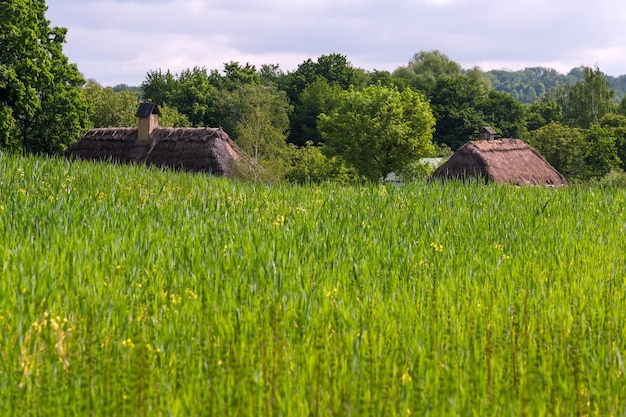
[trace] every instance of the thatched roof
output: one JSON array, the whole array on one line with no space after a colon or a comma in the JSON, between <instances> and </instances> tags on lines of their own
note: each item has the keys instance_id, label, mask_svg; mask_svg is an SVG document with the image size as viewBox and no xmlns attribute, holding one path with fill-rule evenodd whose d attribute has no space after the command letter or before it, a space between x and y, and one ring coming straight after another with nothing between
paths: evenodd
<instances>
[{"instance_id":1,"label":"thatched roof","mask_svg":"<svg viewBox=\"0 0 626 417\"><path fill-rule=\"evenodd\" d=\"M540 185L567 186L567 180L543 158L537 151L518 139L498 139L496 140L481 140L468 142L459 149L449 160L434 171L431 178L442 179L463 179L475 177L490 181L519 185Z\"/></svg>"},{"instance_id":2,"label":"thatched roof","mask_svg":"<svg viewBox=\"0 0 626 417\"><path fill-rule=\"evenodd\" d=\"M240 151L238 147L223 130L215 128L156 128L151 132L149 141L138 141L138 128L99 128L90 130L77 142L69 147L64 153L69 156L93 160L110 160L126 163L134 162L200 172L209 172L216 175L230 176L233 161L239 160Z\"/></svg>"}]
</instances>

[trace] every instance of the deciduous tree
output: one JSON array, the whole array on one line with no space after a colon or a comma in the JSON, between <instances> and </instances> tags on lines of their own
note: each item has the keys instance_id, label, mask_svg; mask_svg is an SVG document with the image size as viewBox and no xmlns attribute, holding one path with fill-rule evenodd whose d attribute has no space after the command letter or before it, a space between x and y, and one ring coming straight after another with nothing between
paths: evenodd
<instances>
[{"instance_id":1,"label":"deciduous tree","mask_svg":"<svg viewBox=\"0 0 626 417\"><path fill-rule=\"evenodd\" d=\"M290 135L293 143L298 146L303 146L306 142L311 141L316 145L323 143L323 139L317 127L317 118L322 113L328 113L337 106L342 90L338 83L329 83L324 79L320 77L304 89L299 98L298 102L295 106L294 113L291 119L291 126Z\"/></svg>"},{"instance_id":2,"label":"deciduous tree","mask_svg":"<svg viewBox=\"0 0 626 417\"><path fill-rule=\"evenodd\" d=\"M442 77L454 77L462 75L462 68L458 63L452 60L446 55L437 50L431 51L422 51L414 55L407 67L410 72L404 73L410 76L409 84L412 88L426 93L428 96L436 84L438 79ZM402 72L397 70L394 74L402 75Z\"/></svg>"},{"instance_id":3,"label":"deciduous tree","mask_svg":"<svg viewBox=\"0 0 626 417\"><path fill-rule=\"evenodd\" d=\"M245 84L241 86L230 95L231 107L234 119L234 127L233 138L242 149L249 154L256 163L262 165L279 178L283 175L285 167L285 159L283 154L286 149L286 134L289 124L289 115L291 108L287 100L285 93L278 90L272 85Z\"/></svg>"},{"instance_id":4,"label":"deciduous tree","mask_svg":"<svg viewBox=\"0 0 626 417\"><path fill-rule=\"evenodd\" d=\"M0 123L3 132L0 136L0 148L17 150L21 148L24 152L49 153L59 152L78 138L85 125L87 113L87 109L82 97L80 89L84 81L76 66L70 63L63 52L66 34L66 28L50 27L50 23L45 17L46 5L44 0L13 0L0 2L0 103L2 107L0 114Z\"/></svg>"},{"instance_id":5,"label":"deciduous tree","mask_svg":"<svg viewBox=\"0 0 626 417\"><path fill-rule=\"evenodd\" d=\"M480 76L479 71L471 74L452 77L442 77L438 79L431 96L431 104L437 123L434 138L435 143L440 145L444 144L455 150L474 137L487 122L480 108L489 91L489 86Z\"/></svg>"},{"instance_id":6,"label":"deciduous tree","mask_svg":"<svg viewBox=\"0 0 626 417\"><path fill-rule=\"evenodd\" d=\"M352 88L343 92L338 107L329 114L320 115L318 126L326 142L325 148L331 154L341 156L363 176L372 181L384 180L391 172L400 170L415 159L431 155L435 151L431 140L435 121L426 98L420 93L407 89L401 92L395 88L389 88L378 85L359 90Z\"/></svg>"},{"instance_id":7,"label":"deciduous tree","mask_svg":"<svg viewBox=\"0 0 626 417\"><path fill-rule=\"evenodd\" d=\"M140 101L134 93L127 91L116 92L110 87L105 88L94 80L89 80L83 88L83 95L88 106L89 112L89 127L134 127L137 123L137 119L135 116Z\"/></svg>"},{"instance_id":8,"label":"deciduous tree","mask_svg":"<svg viewBox=\"0 0 626 417\"><path fill-rule=\"evenodd\" d=\"M578 127L585 129L589 128L592 124L597 124L602 117L613 110L614 106L612 100L614 93L611 89L602 72L597 68L581 67L583 78L584 79L573 84L564 85L560 88L553 90L550 94L562 109L563 115L563 122L569 126Z\"/></svg>"},{"instance_id":9,"label":"deciduous tree","mask_svg":"<svg viewBox=\"0 0 626 417\"><path fill-rule=\"evenodd\" d=\"M500 92L491 89L478 104L479 111L483 114L483 118L487 125L496 127L499 131L502 137L517 138L521 138L526 130L526 111L524 106L518 101L508 94Z\"/></svg>"},{"instance_id":10,"label":"deciduous tree","mask_svg":"<svg viewBox=\"0 0 626 417\"><path fill-rule=\"evenodd\" d=\"M558 123L552 123L530 133L528 141L535 148L545 157L548 162L569 179L587 180L602 177L613 169L619 166L617 139L611 128L594 124L588 129L582 129L565 126Z\"/></svg>"}]
</instances>

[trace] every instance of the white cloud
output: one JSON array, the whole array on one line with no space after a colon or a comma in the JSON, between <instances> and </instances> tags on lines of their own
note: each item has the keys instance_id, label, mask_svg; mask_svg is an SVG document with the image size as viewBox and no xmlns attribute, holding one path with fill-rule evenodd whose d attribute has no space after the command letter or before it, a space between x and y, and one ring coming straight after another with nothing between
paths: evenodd
<instances>
[{"instance_id":1,"label":"white cloud","mask_svg":"<svg viewBox=\"0 0 626 417\"><path fill-rule=\"evenodd\" d=\"M418 51L438 49L467 68L477 64L486 70L494 68L519 69L528 66L548 66L563 72L580 65L598 65L604 72L614 75L626 74L626 32L626 12L618 0L602 0L591 5L581 0L518 0L512 3L496 0L135 0L53 0L48 3L48 16L52 24L69 28L66 53L85 75L108 85L118 83L139 84L150 69L169 69L176 72L196 66L205 66L210 69L222 69L224 62L235 61L255 64L279 64L285 70L295 69L303 61L331 53L342 53L356 66L369 70L378 69L392 70L407 63Z\"/></svg>"}]
</instances>

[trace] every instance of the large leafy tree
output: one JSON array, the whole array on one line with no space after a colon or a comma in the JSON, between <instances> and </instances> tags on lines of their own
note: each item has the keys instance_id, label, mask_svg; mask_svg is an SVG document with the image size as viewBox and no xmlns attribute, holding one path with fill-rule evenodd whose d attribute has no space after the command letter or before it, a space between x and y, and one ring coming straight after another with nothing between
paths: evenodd
<instances>
[{"instance_id":1,"label":"large leafy tree","mask_svg":"<svg viewBox=\"0 0 626 417\"><path fill-rule=\"evenodd\" d=\"M252 159L255 163L255 172L252 173L256 179L261 173L256 167L261 166L276 178L282 177L286 168L285 163L287 147L285 138L289 123L289 115L291 108L285 94L272 85L262 85L251 83L241 85L228 96L229 107L232 120L232 136L237 143Z\"/></svg>"},{"instance_id":2,"label":"large leafy tree","mask_svg":"<svg viewBox=\"0 0 626 417\"><path fill-rule=\"evenodd\" d=\"M440 145L446 145L455 150L476 136L482 127L488 124L481 109L484 104L490 89L488 83L477 69L466 74L452 77L445 76L438 79L431 95L431 104L437 123L433 141Z\"/></svg>"},{"instance_id":3,"label":"large leafy tree","mask_svg":"<svg viewBox=\"0 0 626 417\"><path fill-rule=\"evenodd\" d=\"M526 114L526 122L528 131L533 131L554 122L562 122L562 116L561 109L555 101L547 99L543 99L533 103L528 108Z\"/></svg>"},{"instance_id":4,"label":"large leafy tree","mask_svg":"<svg viewBox=\"0 0 626 417\"><path fill-rule=\"evenodd\" d=\"M46 5L44 0L13 0L0 2L0 109L0 148L37 153L53 153L61 151L68 145L77 140L84 127L87 116L87 107L83 101L80 88L85 83L76 66L70 63L63 52L66 34L66 28L50 27L50 23L45 17Z\"/></svg>"},{"instance_id":5,"label":"large leafy tree","mask_svg":"<svg viewBox=\"0 0 626 417\"><path fill-rule=\"evenodd\" d=\"M193 126L218 126L221 114L220 98L216 84L220 79L203 67L195 67L191 69L184 70L179 74L172 74L169 70L165 72L158 70L148 72L145 80L142 84L143 98L156 103L163 107L170 106L186 117Z\"/></svg>"},{"instance_id":6,"label":"large leafy tree","mask_svg":"<svg viewBox=\"0 0 626 417\"><path fill-rule=\"evenodd\" d=\"M412 88L423 92L429 95L440 77L454 77L462 75L462 68L458 63L452 60L446 55L437 50L432 51L422 51L414 55L407 67L402 67L393 72L398 77L408 79L408 83Z\"/></svg>"},{"instance_id":7,"label":"large leafy tree","mask_svg":"<svg viewBox=\"0 0 626 417\"><path fill-rule=\"evenodd\" d=\"M137 125L137 119L135 115L137 109L140 101L135 94L127 90L116 92L111 88L102 86L94 80L89 80L83 88L83 94L89 110L89 123L90 127L131 127Z\"/></svg>"},{"instance_id":8,"label":"large leafy tree","mask_svg":"<svg viewBox=\"0 0 626 417\"><path fill-rule=\"evenodd\" d=\"M371 181L378 181L387 177L389 173L401 170L415 159L431 155L435 150L431 140L435 121L427 100L422 94L409 89L399 92L397 88L389 88L378 85L359 90L352 88L342 93L339 105L329 114L320 114L318 126L326 142L325 149L332 155L340 155L363 176Z\"/></svg>"},{"instance_id":9,"label":"large leafy tree","mask_svg":"<svg viewBox=\"0 0 626 417\"><path fill-rule=\"evenodd\" d=\"M306 87L321 77L329 83L337 83L343 90L347 89L351 86L361 86L365 84L367 80L367 76L365 72L352 66L345 56L340 54L321 55L316 61L309 59L298 66L296 70L288 74L281 83L280 87L286 91L289 97L292 102L297 102L300 95Z\"/></svg>"},{"instance_id":10,"label":"large leafy tree","mask_svg":"<svg viewBox=\"0 0 626 417\"><path fill-rule=\"evenodd\" d=\"M288 142L301 146L311 139L316 143L320 141L320 137L311 134L311 129L315 128L319 113L330 109L321 107L315 112L315 106L327 100L321 96L315 97L318 93L324 95L325 83L331 90L345 90L352 86L358 87L366 85L368 79L367 74L362 70L352 66L345 56L339 54L321 55L316 61L309 59L298 66L296 70L282 77L278 83L279 87L286 92L289 99L294 106L294 112L292 117Z\"/></svg>"},{"instance_id":11,"label":"large leafy tree","mask_svg":"<svg viewBox=\"0 0 626 417\"><path fill-rule=\"evenodd\" d=\"M600 119L600 126L605 129L610 129L614 138L615 136L615 143L617 150L617 155L619 159L621 169L626 171L626 116L619 114L609 114Z\"/></svg>"},{"instance_id":12,"label":"large leafy tree","mask_svg":"<svg viewBox=\"0 0 626 417\"><path fill-rule=\"evenodd\" d=\"M597 124L602 117L615 109L612 100L614 93L601 71L597 68L581 67L580 70L584 79L573 84L569 84L553 90L549 93L549 98L555 100L562 110L563 118L563 122L568 125L585 129L589 128L593 124Z\"/></svg>"},{"instance_id":13,"label":"large leafy tree","mask_svg":"<svg viewBox=\"0 0 626 417\"><path fill-rule=\"evenodd\" d=\"M598 124L592 124L589 129L585 131L586 155L585 153L584 163L586 167L586 172L585 179L596 178L600 178L607 174L612 170L620 166L620 161L618 155L618 139L615 134L615 130L608 127L603 127Z\"/></svg>"},{"instance_id":14,"label":"large leafy tree","mask_svg":"<svg viewBox=\"0 0 626 417\"><path fill-rule=\"evenodd\" d=\"M494 90L490 90L479 103L478 108L481 112L485 121L488 125L497 127L502 137L519 138L526 132L526 109L521 103L508 94Z\"/></svg>"},{"instance_id":15,"label":"large leafy tree","mask_svg":"<svg viewBox=\"0 0 626 417\"><path fill-rule=\"evenodd\" d=\"M578 178L583 178L585 175L585 169L582 162L585 158L586 148L583 131L577 128L565 126L559 123L553 122L531 132L528 139L529 144L539 151L539 152L552 166L569 179Z\"/></svg>"},{"instance_id":16,"label":"large leafy tree","mask_svg":"<svg viewBox=\"0 0 626 417\"><path fill-rule=\"evenodd\" d=\"M115 92L115 88L101 86L100 84L93 80L89 80L83 88L83 95L87 103L89 112L89 127L133 127L137 125L137 121L136 112L140 101L136 93L128 89L121 89ZM190 123L186 116L164 103L160 107L159 125L163 127L182 127L189 126Z\"/></svg>"},{"instance_id":17,"label":"large leafy tree","mask_svg":"<svg viewBox=\"0 0 626 417\"><path fill-rule=\"evenodd\" d=\"M618 140L615 130L609 126L602 126L594 123L589 129L583 129L565 126L558 123L551 123L530 133L528 141L534 147L560 172L570 179L587 180L601 177L620 165L620 160L618 156Z\"/></svg>"},{"instance_id":18,"label":"large leafy tree","mask_svg":"<svg viewBox=\"0 0 626 417\"><path fill-rule=\"evenodd\" d=\"M254 65L247 63L243 66L238 62L232 61L224 65L224 75L221 79L222 88L231 91L238 89L244 85L258 85L262 83L263 76L261 75L261 71L258 71ZM264 76L267 76L268 67L264 66L262 71L263 71Z\"/></svg>"},{"instance_id":19,"label":"large leafy tree","mask_svg":"<svg viewBox=\"0 0 626 417\"><path fill-rule=\"evenodd\" d=\"M315 145L323 143L323 139L317 128L317 119L320 113L329 113L338 103L338 99L343 91L337 83L328 83L324 78L319 78L304 89L295 108L293 116L291 120L291 136L294 144L298 146L304 146L309 140Z\"/></svg>"},{"instance_id":20,"label":"large leafy tree","mask_svg":"<svg viewBox=\"0 0 626 417\"><path fill-rule=\"evenodd\" d=\"M161 105L165 103L169 103L173 104L173 98L178 86L177 76L168 70L164 72L160 69L156 70L152 70L147 73L146 78L141 85L144 100L148 100Z\"/></svg>"},{"instance_id":21,"label":"large leafy tree","mask_svg":"<svg viewBox=\"0 0 626 417\"><path fill-rule=\"evenodd\" d=\"M479 68L475 68L460 75L452 76L443 76L437 79L430 95L431 103L437 122L434 140L437 144L445 145L455 150L468 141L476 138L482 126L490 126L494 128L504 137L520 138L526 133L526 109L523 105L508 94L493 90L488 80Z\"/></svg>"},{"instance_id":22,"label":"large leafy tree","mask_svg":"<svg viewBox=\"0 0 626 417\"><path fill-rule=\"evenodd\" d=\"M196 126L214 126L218 125L219 115L219 107L216 102L217 88L212 84L210 75L206 68L195 67L192 69L188 69L181 72L177 80L177 86L173 93L172 102L167 104L173 105L178 111L187 116L191 123Z\"/></svg>"}]
</instances>

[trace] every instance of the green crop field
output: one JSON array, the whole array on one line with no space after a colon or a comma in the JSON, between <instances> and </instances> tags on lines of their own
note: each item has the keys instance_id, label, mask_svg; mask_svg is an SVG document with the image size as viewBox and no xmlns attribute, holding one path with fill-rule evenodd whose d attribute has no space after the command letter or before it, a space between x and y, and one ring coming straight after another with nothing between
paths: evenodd
<instances>
[{"instance_id":1,"label":"green crop field","mask_svg":"<svg viewBox=\"0 0 626 417\"><path fill-rule=\"evenodd\" d=\"M27 416L180 416L199 415L270 416L579 415L622 416L626 414L626 190L583 187L557 189L430 183L401 186L269 186L146 168L0 155L0 415Z\"/></svg>"}]
</instances>

